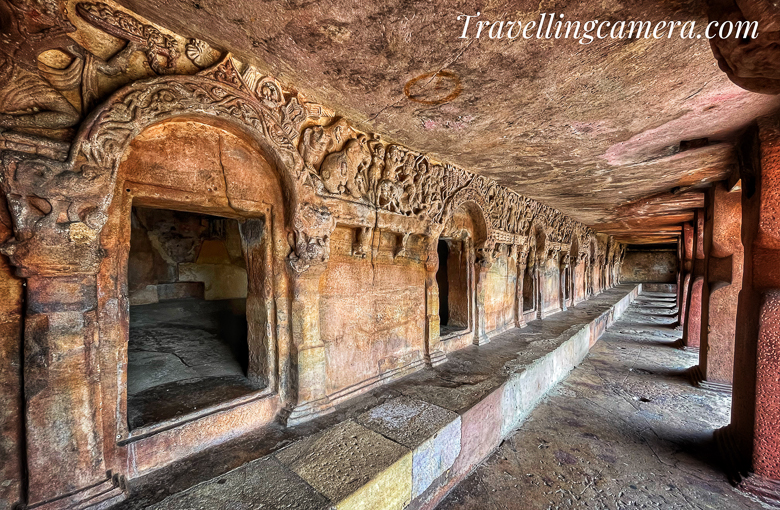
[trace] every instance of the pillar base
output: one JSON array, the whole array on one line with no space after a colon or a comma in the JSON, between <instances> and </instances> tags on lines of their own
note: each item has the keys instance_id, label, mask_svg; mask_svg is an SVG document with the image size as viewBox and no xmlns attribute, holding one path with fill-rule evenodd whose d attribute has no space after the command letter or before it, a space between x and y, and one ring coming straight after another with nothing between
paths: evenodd
<instances>
[{"instance_id":1,"label":"pillar base","mask_svg":"<svg viewBox=\"0 0 780 510\"><path fill-rule=\"evenodd\" d=\"M479 346L487 344L490 342L490 337L485 334L480 334L482 335L475 335L474 339L473 344Z\"/></svg>"},{"instance_id":2,"label":"pillar base","mask_svg":"<svg viewBox=\"0 0 780 510\"><path fill-rule=\"evenodd\" d=\"M720 456L722 460L724 469L729 480L734 484L739 483L749 467L745 465L743 461L733 435L732 426L728 425L714 431L714 436Z\"/></svg>"},{"instance_id":3,"label":"pillar base","mask_svg":"<svg viewBox=\"0 0 780 510\"><path fill-rule=\"evenodd\" d=\"M738 489L759 500L763 503L775 507L780 508L780 480L769 479L755 474L751 474L738 484Z\"/></svg>"},{"instance_id":4,"label":"pillar base","mask_svg":"<svg viewBox=\"0 0 780 510\"><path fill-rule=\"evenodd\" d=\"M126 494L110 479L98 484L81 490L73 494L51 501L32 505L26 508L33 510L71 510L75 509L84 510L100 510L107 509L117 504L126 499Z\"/></svg>"},{"instance_id":5,"label":"pillar base","mask_svg":"<svg viewBox=\"0 0 780 510\"><path fill-rule=\"evenodd\" d=\"M732 385L727 383L720 383L706 380L700 365L697 365L689 371L689 376L691 384L696 387L726 395L732 395Z\"/></svg>"},{"instance_id":6,"label":"pillar base","mask_svg":"<svg viewBox=\"0 0 780 510\"><path fill-rule=\"evenodd\" d=\"M425 359L426 364L430 367L435 367L440 365L446 362L447 360L446 354L442 351L438 350L434 350L430 355L426 355L426 361Z\"/></svg>"},{"instance_id":7,"label":"pillar base","mask_svg":"<svg viewBox=\"0 0 780 510\"><path fill-rule=\"evenodd\" d=\"M419 358L403 366L381 373L331 394L302 402L292 408L286 419L286 425L291 426L306 422L334 411L337 406L350 399L360 395L378 386L383 385L424 368L426 364L426 357L421 354ZM442 363L447 360L443 352L434 351L433 357L436 364Z\"/></svg>"},{"instance_id":8,"label":"pillar base","mask_svg":"<svg viewBox=\"0 0 780 510\"><path fill-rule=\"evenodd\" d=\"M294 426L311 420L315 418L329 413L336 410L329 398L324 398L316 401L306 402L292 408L284 419L286 426Z\"/></svg>"}]
</instances>

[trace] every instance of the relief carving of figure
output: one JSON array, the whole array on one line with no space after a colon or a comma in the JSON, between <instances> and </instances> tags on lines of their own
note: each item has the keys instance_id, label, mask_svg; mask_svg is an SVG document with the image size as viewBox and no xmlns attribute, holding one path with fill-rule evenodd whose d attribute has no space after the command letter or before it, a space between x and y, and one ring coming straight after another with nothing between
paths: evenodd
<instances>
[{"instance_id":1,"label":"relief carving of figure","mask_svg":"<svg viewBox=\"0 0 780 510\"><path fill-rule=\"evenodd\" d=\"M322 163L320 173L324 187L331 194L342 194L347 193L356 199L361 199L365 190L365 179L363 174L370 164L371 157L366 146L365 135L348 140L343 149L327 156Z\"/></svg>"},{"instance_id":2,"label":"relief carving of figure","mask_svg":"<svg viewBox=\"0 0 780 510\"><path fill-rule=\"evenodd\" d=\"M444 206L443 196L444 168L440 165L434 165L424 178L421 191L422 195L422 211L431 219L435 221L439 218Z\"/></svg>"},{"instance_id":3,"label":"relief carving of figure","mask_svg":"<svg viewBox=\"0 0 780 510\"><path fill-rule=\"evenodd\" d=\"M303 134L301 144L299 150L304 161L304 165L310 175L314 178L315 182L319 180L319 173L320 165L327 154L341 145L345 139L349 136L351 129L343 118L327 127L317 126L313 126L306 129Z\"/></svg>"},{"instance_id":4,"label":"relief carving of figure","mask_svg":"<svg viewBox=\"0 0 780 510\"><path fill-rule=\"evenodd\" d=\"M398 171L403 165L405 153L396 145L391 145L387 150L383 175L378 187L376 206L392 212L401 212L400 200L403 189L398 182Z\"/></svg>"},{"instance_id":5,"label":"relief carving of figure","mask_svg":"<svg viewBox=\"0 0 780 510\"><path fill-rule=\"evenodd\" d=\"M294 251L290 255L290 265L296 273L301 274L307 270L313 265L323 265L328 261L330 253L330 237L335 227L335 219L327 208L323 206L318 206L308 203L303 203L298 209L293 222L294 226L294 231L290 233L289 243Z\"/></svg>"},{"instance_id":6,"label":"relief carving of figure","mask_svg":"<svg viewBox=\"0 0 780 510\"><path fill-rule=\"evenodd\" d=\"M401 190L400 203L400 212L408 216L412 215L414 211L414 207L417 201L417 194L416 183L418 179L418 169L416 163L416 159L415 155L411 153L407 153L402 168L402 172L400 176L398 185Z\"/></svg>"},{"instance_id":7,"label":"relief carving of figure","mask_svg":"<svg viewBox=\"0 0 780 510\"><path fill-rule=\"evenodd\" d=\"M371 156L371 163L367 173L369 191L369 195L372 201L376 203L378 199L378 188L381 180L385 165L385 158L386 152L384 144L379 139L375 139L368 142L368 145Z\"/></svg>"}]
</instances>

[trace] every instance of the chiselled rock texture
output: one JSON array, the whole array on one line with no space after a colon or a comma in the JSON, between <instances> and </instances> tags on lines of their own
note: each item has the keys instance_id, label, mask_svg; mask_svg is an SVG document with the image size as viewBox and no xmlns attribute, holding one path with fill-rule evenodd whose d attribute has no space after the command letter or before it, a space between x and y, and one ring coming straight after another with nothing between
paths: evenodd
<instances>
[{"instance_id":1,"label":"chiselled rock texture","mask_svg":"<svg viewBox=\"0 0 780 510\"><path fill-rule=\"evenodd\" d=\"M773 2L766 0L716 0L709 3L709 19L724 23L731 22L736 27L745 26L744 35L741 39L729 39L727 35L717 37L711 40L712 49L720 67L734 83L748 90L768 94L777 94L780 90L780 76L777 72L777 65L780 60L780 53L777 47L777 42L780 37L780 8Z\"/></svg>"},{"instance_id":2,"label":"chiselled rock texture","mask_svg":"<svg viewBox=\"0 0 780 510\"><path fill-rule=\"evenodd\" d=\"M309 421L357 395L425 367L445 363L447 354L538 318L544 318L617 285L625 248L611 236L597 233L555 209L521 195L485 177L358 128L337 112L226 52L167 31L114 4L99 2L2 2L12 37L3 40L4 78L0 83L3 245L4 334L3 435L3 504L45 505L49 508L112 504L123 499L128 481L278 420L291 425ZM435 448L427 459L410 460L398 469L419 471L406 499L437 475ZM21 277L26 283L25 311L21 309ZM525 281L533 297L525 307Z\"/></svg>"},{"instance_id":3,"label":"chiselled rock texture","mask_svg":"<svg viewBox=\"0 0 780 510\"><path fill-rule=\"evenodd\" d=\"M652 249L634 246L628 248L621 269L621 280L627 282L670 283L676 283L676 277L678 272L679 260L676 246L672 245L671 247L653 247Z\"/></svg>"},{"instance_id":4,"label":"chiselled rock texture","mask_svg":"<svg viewBox=\"0 0 780 510\"><path fill-rule=\"evenodd\" d=\"M456 14L482 8L472 3L319 4L183 1L0 0L0 509L131 508L164 499L133 491L154 478L170 481L190 462L244 440L246 451L220 457L223 467L273 454L253 467L294 491L246 493L234 476L225 481L232 497L277 507L280 495L301 492L297 506L333 504L341 508L431 506L489 453L584 356L640 289L620 286L621 280L676 287L683 347L701 348L700 380L734 387L733 424L720 433L740 470L754 470L743 486L769 500L780 477L777 424L778 280L778 119L767 114L780 105L776 93L777 8L763 0L720 0L708 6L711 20L762 21L761 37L705 40L597 42L585 52L574 40L498 46L488 39L458 38ZM597 17L707 20L706 6L696 1L656 3L604 4ZM485 6L484 20L506 12L524 19L552 6L521 1ZM595 17L589 3L564 1L553 6L574 19ZM371 399L392 385L409 389L356 411L357 398ZM205 477L191 473L171 485L180 491ZM522 331L553 337L515 346ZM412 380L435 386L424 399Z\"/></svg>"}]
</instances>

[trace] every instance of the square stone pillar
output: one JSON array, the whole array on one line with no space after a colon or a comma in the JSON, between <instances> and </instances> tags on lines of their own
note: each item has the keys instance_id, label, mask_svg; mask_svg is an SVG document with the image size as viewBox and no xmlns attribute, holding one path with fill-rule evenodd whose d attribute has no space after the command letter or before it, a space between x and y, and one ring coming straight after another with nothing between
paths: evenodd
<instances>
[{"instance_id":1,"label":"square stone pillar","mask_svg":"<svg viewBox=\"0 0 780 510\"><path fill-rule=\"evenodd\" d=\"M425 349L425 361L428 366L436 366L446 361L446 356L440 346L440 310L439 291L436 276L440 263L437 250L438 238L430 238L428 244L425 267L426 272L425 287L426 312ZM467 255L469 251L468 240L464 240L464 245Z\"/></svg>"},{"instance_id":2,"label":"square stone pillar","mask_svg":"<svg viewBox=\"0 0 780 510\"><path fill-rule=\"evenodd\" d=\"M711 389L730 392L733 379L734 363L734 345L736 330L736 319L739 293L742 287L743 253L741 238L742 215L740 190L729 191L724 183L719 183L708 191L708 225L706 229L705 246L709 254L707 265L706 287L703 302L699 372L703 380L703 385Z\"/></svg>"},{"instance_id":3,"label":"square stone pillar","mask_svg":"<svg viewBox=\"0 0 780 510\"><path fill-rule=\"evenodd\" d=\"M23 503L24 489L23 481L24 475L24 408L22 400L23 369L22 356L24 289L22 280L13 275L13 270L5 257L0 256L0 367L0 445L0 508L14 508L18 504ZM10 229L0 220L0 240L4 241L12 235ZM0 195L0 212L6 207L4 197Z\"/></svg>"},{"instance_id":4,"label":"square stone pillar","mask_svg":"<svg viewBox=\"0 0 780 510\"><path fill-rule=\"evenodd\" d=\"M483 345L489 342L490 340L486 332L486 318L485 307L486 281L487 275L494 261L494 254L492 249L482 248L477 250L477 254L474 266L475 280L475 325L474 344L479 345Z\"/></svg>"},{"instance_id":5,"label":"square stone pillar","mask_svg":"<svg viewBox=\"0 0 780 510\"><path fill-rule=\"evenodd\" d=\"M9 258L19 276L26 278L25 314L23 343L24 413L27 483L27 507L50 510L112 504L124 499L124 494L113 482L105 463L103 447L102 393L100 380L99 343L97 316L97 270L103 256L97 238L99 231L77 221L57 224L57 214L51 214L48 221L41 221L31 230L17 233L17 239L3 245L2 250ZM54 201L51 212L58 213L63 204ZM23 206L12 210L24 210Z\"/></svg>"},{"instance_id":6,"label":"square stone pillar","mask_svg":"<svg viewBox=\"0 0 780 510\"><path fill-rule=\"evenodd\" d=\"M748 131L740 146L740 175L742 190L742 244L744 248L744 271L737 312L732 409L732 422L726 429L718 431L716 438L737 472L753 474L741 482L740 487L773 504L780 504L780 377L780 255L780 116L759 118L756 129Z\"/></svg>"},{"instance_id":7,"label":"square stone pillar","mask_svg":"<svg viewBox=\"0 0 780 510\"><path fill-rule=\"evenodd\" d=\"M327 378L326 353L325 345L321 338L320 327L320 288L322 277L327 266L326 262L310 265L306 270L298 272L293 277L293 295L291 323L295 352L294 357L297 376L297 403L287 420L288 425L293 425L307 420L325 411L329 403L326 386Z\"/></svg>"},{"instance_id":8,"label":"square stone pillar","mask_svg":"<svg viewBox=\"0 0 780 510\"><path fill-rule=\"evenodd\" d=\"M570 266L570 256L567 252L560 255L559 268L559 285L560 307L562 311L567 311L566 285L568 284L566 275Z\"/></svg>"},{"instance_id":9,"label":"square stone pillar","mask_svg":"<svg viewBox=\"0 0 780 510\"><path fill-rule=\"evenodd\" d=\"M518 256L515 301L515 328L523 328L527 326L523 311L524 280L526 269L526 260L527 254L524 252L520 252Z\"/></svg>"},{"instance_id":10,"label":"square stone pillar","mask_svg":"<svg viewBox=\"0 0 780 510\"><path fill-rule=\"evenodd\" d=\"M694 243L692 266L692 279L691 288L687 300L685 324L683 336L683 345L689 349L699 349L700 343L702 316L702 296L704 285L704 278L706 263L706 256L704 250L704 243L705 213L704 209L697 209L694 224Z\"/></svg>"},{"instance_id":11,"label":"square stone pillar","mask_svg":"<svg viewBox=\"0 0 780 510\"><path fill-rule=\"evenodd\" d=\"M693 258L693 225L689 223L683 224L681 244L681 286L678 290L678 307L679 311L678 318L678 328L684 328L687 316L688 300L692 280Z\"/></svg>"}]
</instances>

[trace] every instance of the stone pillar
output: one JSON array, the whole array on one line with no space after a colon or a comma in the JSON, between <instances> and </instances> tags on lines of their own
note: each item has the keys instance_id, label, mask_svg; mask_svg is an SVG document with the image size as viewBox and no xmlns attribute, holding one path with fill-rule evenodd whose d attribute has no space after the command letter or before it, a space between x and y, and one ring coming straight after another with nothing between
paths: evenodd
<instances>
[{"instance_id":1,"label":"stone pillar","mask_svg":"<svg viewBox=\"0 0 780 510\"><path fill-rule=\"evenodd\" d=\"M569 253L562 253L560 257L559 275L560 275L559 285L560 305L562 311L567 310L566 288L567 282L566 274L570 264Z\"/></svg>"},{"instance_id":2,"label":"stone pillar","mask_svg":"<svg viewBox=\"0 0 780 510\"><path fill-rule=\"evenodd\" d=\"M692 281L693 259L693 227L689 222L683 225L681 268L681 288L678 289L678 298L679 302L678 307L679 311L678 318L678 326L680 329L684 328L687 317L688 301Z\"/></svg>"},{"instance_id":3,"label":"stone pillar","mask_svg":"<svg viewBox=\"0 0 780 510\"><path fill-rule=\"evenodd\" d=\"M692 278L692 283L687 302L686 324L684 328L683 341L684 346L689 349L698 349L700 345L700 339L702 319L702 296L704 284L704 276L706 261L704 250L704 210L699 208L696 212L694 234L694 252Z\"/></svg>"},{"instance_id":4,"label":"stone pillar","mask_svg":"<svg viewBox=\"0 0 780 510\"><path fill-rule=\"evenodd\" d=\"M712 389L730 392L734 367L734 346L738 298L742 285L743 259L743 250L741 240L741 192L737 190L730 193L724 183L719 183L708 191L708 206L705 249L708 253L706 282L702 311L701 345L699 363L699 373L705 387Z\"/></svg>"},{"instance_id":5,"label":"stone pillar","mask_svg":"<svg viewBox=\"0 0 780 510\"><path fill-rule=\"evenodd\" d=\"M526 268L526 258L527 254L523 251L520 251L518 256L515 301L515 327L519 328L523 328L527 326L523 312L524 290L524 279Z\"/></svg>"},{"instance_id":6,"label":"stone pillar","mask_svg":"<svg viewBox=\"0 0 780 510\"><path fill-rule=\"evenodd\" d=\"M446 361L446 357L440 346L440 326L439 303L439 291L436 276L439 266L439 261L437 247L437 238L431 238L428 243L425 267L426 271L425 288L426 310L426 325L425 336L426 338L425 359L427 366L436 366ZM468 246L466 241L464 241L464 248L468 251Z\"/></svg>"},{"instance_id":7,"label":"stone pillar","mask_svg":"<svg viewBox=\"0 0 780 510\"><path fill-rule=\"evenodd\" d=\"M286 420L290 426L310 419L329 410L329 402L326 385L327 378L325 348L320 331L320 289L322 276L327 268L330 252L330 237L335 227L335 220L327 207L320 207L304 202L296 210L292 236L293 250L288 260L291 274L293 297L291 312L294 369L297 391L297 403Z\"/></svg>"},{"instance_id":8,"label":"stone pillar","mask_svg":"<svg viewBox=\"0 0 780 510\"><path fill-rule=\"evenodd\" d=\"M326 370L325 345L321 338L320 329L320 288L322 276L326 268L326 264L316 264L295 275L292 282L293 296L291 321L293 340L295 344L295 355L297 378L297 404L288 419L288 424L292 425L306 420L326 407L328 403L326 388L327 375Z\"/></svg>"},{"instance_id":9,"label":"stone pillar","mask_svg":"<svg viewBox=\"0 0 780 510\"><path fill-rule=\"evenodd\" d=\"M740 147L741 157L740 177L742 182L742 242L744 249L744 262L743 283L737 311L732 410L732 422L726 431L719 431L718 437L738 469L744 472L751 471L755 473L739 485L761 498L780 504L780 380L777 376L780 372L780 252L780 116L762 118L758 120L758 132L749 131Z\"/></svg>"},{"instance_id":10,"label":"stone pillar","mask_svg":"<svg viewBox=\"0 0 780 510\"><path fill-rule=\"evenodd\" d=\"M24 491L23 481L24 463L24 406L22 401L23 367L23 322L24 290L21 279L14 277L12 268L5 257L0 256L0 368L0 437L0 503L0 508L14 508L23 503ZM11 235L11 228L0 220L0 241L6 241ZM0 215L4 215L6 209L5 198L0 193Z\"/></svg>"},{"instance_id":11,"label":"stone pillar","mask_svg":"<svg viewBox=\"0 0 780 510\"><path fill-rule=\"evenodd\" d=\"M4 244L1 251L9 257L19 276L26 278L27 288L24 327L24 386L28 508L61 509L90 504L115 503L124 498L124 494L113 484L104 461L97 313L97 271L103 254L97 239L99 231L77 221L58 223L64 204L53 202L51 214L28 231L17 230L17 240ZM11 210L25 211L25 203L15 203Z\"/></svg>"},{"instance_id":12,"label":"stone pillar","mask_svg":"<svg viewBox=\"0 0 780 510\"><path fill-rule=\"evenodd\" d=\"M486 333L485 295L486 291L485 284L487 274L493 263L493 251L487 248L477 249L477 254L474 266L475 268L475 298L476 302L475 311L476 316L475 321L476 328L473 342L477 345L484 345L490 341Z\"/></svg>"}]
</instances>

